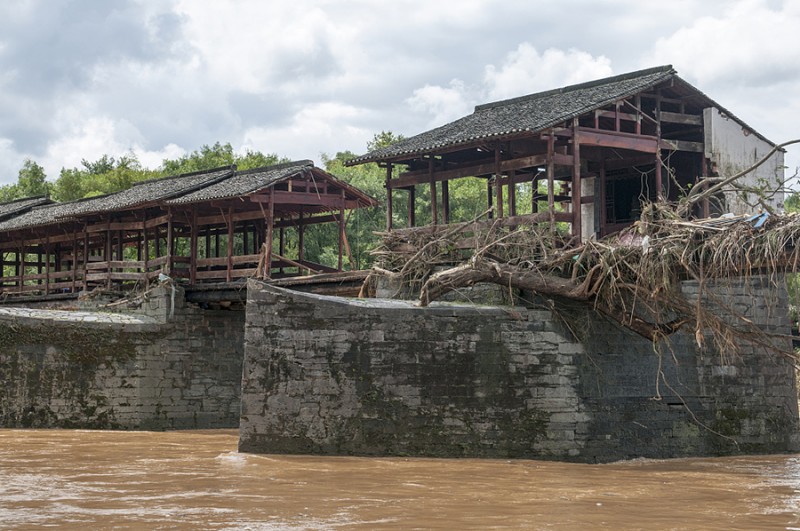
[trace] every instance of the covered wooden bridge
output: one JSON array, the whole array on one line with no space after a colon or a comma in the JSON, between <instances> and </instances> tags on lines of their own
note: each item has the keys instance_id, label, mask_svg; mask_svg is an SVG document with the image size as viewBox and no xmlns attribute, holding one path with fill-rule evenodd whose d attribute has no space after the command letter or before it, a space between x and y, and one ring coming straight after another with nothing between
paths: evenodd
<instances>
[{"instance_id":1,"label":"covered wooden bridge","mask_svg":"<svg viewBox=\"0 0 800 531\"><path fill-rule=\"evenodd\" d=\"M240 172L233 166L145 181L121 192L59 204L44 198L29 198L0 205L0 291L1 295L75 293L100 287L144 286L163 274L187 286L235 282L248 277L271 278L343 271L349 249L345 228L348 210L376 205L376 200L313 165L312 161L298 161ZM338 235L338 263L323 265L306 259L306 231L321 224L335 224Z\"/></svg>"},{"instance_id":2,"label":"covered wooden bridge","mask_svg":"<svg viewBox=\"0 0 800 531\"><path fill-rule=\"evenodd\" d=\"M468 220L451 217L450 184L459 179L482 180L483 204L507 225L565 222L575 238L601 237L617 231L638 219L641 203L647 200L675 200L690 186L702 185L707 176L730 175L750 166L773 148L774 144L676 74L671 66L663 66L477 106L472 114L349 161L349 165L373 162L385 167L388 195L387 228L404 230L418 226L421 190L430 195L430 218L434 225ZM777 188L783 176L783 154L778 152L750 178L750 183L767 182ZM753 209L731 195L703 205L699 217L726 210L742 214ZM779 207L783 198L775 196L774 203Z\"/></svg>"}]
</instances>

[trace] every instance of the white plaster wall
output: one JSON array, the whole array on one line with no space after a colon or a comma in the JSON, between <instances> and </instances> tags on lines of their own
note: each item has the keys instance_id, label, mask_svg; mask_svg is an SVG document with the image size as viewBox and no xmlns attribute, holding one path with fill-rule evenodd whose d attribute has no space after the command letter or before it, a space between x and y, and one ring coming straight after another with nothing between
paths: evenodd
<instances>
[{"instance_id":1,"label":"white plaster wall","mask_svg":"<svg viewBox=\"0 0 800 531\"><path fill-rule=\"evenodd\" d=\"M727 116L714 107L704 109L705 155L716 167L717 174L722 177L731 176L753 165L767 154L773 146L760 138L737 121ZM784 175L784 158L782 152L777 152L768 161L753 172L741 178L739 183L748 186L762 186L766 180L769 188L773 190L779 187ZM727 211L738 215L758 212L760 208L752 194L741 197L731 192L726 194ZM777 193L767 202L776 209L783 209L783 193Z\"/></svg>"},{"instance_id":2,"label":"white plaster wall","mask_svg":"<svg viewBox=\"0 0 800 531\"><path fill-rule=\"evenodd\" d=\"M585 203L581 205L581 233L582 241L586 241L590 239L594 239L597 229L595 221L595 205L592 203ZM582 178L581 195L585 197L595 196L596 192L595 187L595 178Z\"/></svg>"}]
</instances>

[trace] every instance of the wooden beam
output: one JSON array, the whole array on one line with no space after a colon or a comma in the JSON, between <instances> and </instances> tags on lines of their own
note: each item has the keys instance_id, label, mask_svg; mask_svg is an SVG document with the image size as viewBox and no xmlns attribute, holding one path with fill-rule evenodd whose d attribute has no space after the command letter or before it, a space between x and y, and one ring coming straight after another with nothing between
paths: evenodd
<instances>
[{"instance_id":1,"label":"wooden beam","mask_svg":"<svg viewBox=\"0 0 800 531\"><path fill-rule=\"evenodd\" d=\"M662 111L660 113L660 119L662 123L670 123L690 125L703 125L703 117L700 115L677 113Z\"/></svg>"},{"instance_id":2,"label":"wooden beam","mask_svg":"<svg viewBox=\"0 0 800 531\"><path fill-rule=\"evenodd\" d=\"M660 142L661 149L664 149L676 151L683 151L688 152L703 153L705 146L703 142L696 142L680 140L663 139L663 137Z\"/></svg>"},{"instance_id":3,"label":"wooden beam","mask_svg":"<svg viewBox=\"0 0 800 531\"><path fill-rule=\"evenodd\" d=\"M581 127L577 136L581 145L592 146L607 147L652 153L656 153L659 148L658 138L632 134L607 131L599 131Z\"/></svg>"},{"instance_id":4,"label":"wooden beam","mask_svg":"<svg viewBox=\"0 0 800 531\"><path fill-rule=\"evenodd\" d=\"M485 159L479 163L471 163L436 171L433 177L437 182L459 178L468 177L490 176L496 173L496 165L493 159ZM544 165L547 160L546 154L537 154L500 161L500 172L505 173L511 170L516 170ZM404 187L428 183L430 179L427 169L402 173L394 182L394 187ZM573 164L572 156L558 153L553 153L553 160L555 165L569 166Z\"/></svg>"}]
</instances>

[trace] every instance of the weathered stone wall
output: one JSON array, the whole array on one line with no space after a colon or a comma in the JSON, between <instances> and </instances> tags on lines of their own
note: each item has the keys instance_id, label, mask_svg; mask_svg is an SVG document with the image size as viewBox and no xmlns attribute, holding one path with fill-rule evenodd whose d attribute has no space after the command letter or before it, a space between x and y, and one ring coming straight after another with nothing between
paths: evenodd
<instances>
[{"instance_id":1,"label":"weathered stone wall","mask_svg":"<svg viewBox=\"0 0 800 531\"><path fill-rule=\"evenodd\" d=\"M750 346L736 359L727 359L712 353L698 353L690 335L677 337L659 359L650 343L583 309L572 309L569 328L548 311L521 307L440 306L423 309L402 301L350 300L299 294L252 282L248 294L240 450L250 452L553 458L597 462L641 456L663 457L788 450L797 425L797 400L793 368L787 359ZM780 331L788 325L780 300L774 314L752 294L767 288L750 284L726 293L729 303L742 305L748 316ZM582 333L582 340L574 339L568 328ZM689 297L697 286L686 285Z\"/></svg>"},{"instance_id":2,"label":"weathered stone wall","mask_svg":"<svg viewBox=\"0 0 800 531\"><path fill-rule=\"evenodd\" d=\"M71 312L5 308L0 311L0 420L1 427L67 427L136 429L238 427L244 323L244 312L203 310L185 305L181 291L177 289L174 308L171 289L159 289L137 308L130 308L128 315L90 312Z\"/></svg>"}]
</instances>

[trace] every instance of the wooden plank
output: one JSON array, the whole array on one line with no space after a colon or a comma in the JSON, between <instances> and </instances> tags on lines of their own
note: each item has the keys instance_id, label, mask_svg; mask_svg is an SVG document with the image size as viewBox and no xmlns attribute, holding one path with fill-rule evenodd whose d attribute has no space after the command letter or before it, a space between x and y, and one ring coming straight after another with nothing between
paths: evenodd
<instances>
[{"instance_id":1,"label":"wooden plank","mask_svg":"<svg viewBox=\"0 0 800 531\"><path fill-rule=\"evenodd\" d=\"M697 115L661 111L659 114L661 122L691 125L703 125L703 116Z\"/></svg>"},{"instance_id":2,"label":"wooden plank","mask_svg":"<svg viewBox=\"0 0 800 531\"><path fill-rule=\"evenodd\" d=\"M601 117L610 118L616 120L618 116L620 120L630 121L633 122L637 121L637 115L621 112L618 113L614 111L596 110L595 113L596 117Z\"/></svg>"},{"instance_id":3,"label":"wooden plank","mask_svg":"<svg viewBox=\"0 0 800 531\"><path fill-rule=\"evenodd\" d=\"M274 190L269 194L256 194L249 196L251 202L257 202L268 203L272 197L276 205L295 205L318 206L333 208L338 208L340 200L338 195L319 195L313 192L309 193L295 191L291 192L287 191ZM357 200L346 200L346 207L349 209L358 208L359 204Z\"/></svg>"},{"instance_id":4,"label":"wooden plank","mask_svg":"<svg viewBox=\"0 0 800 531\"><path fill-rule=\"evenodd\" d=\"M704 142L695 142L680 140L663 139L662 137L660 144L662 149L667 149L669 150L680 151L702 153L704 152Z\"/></svg>"}]
</instances>

